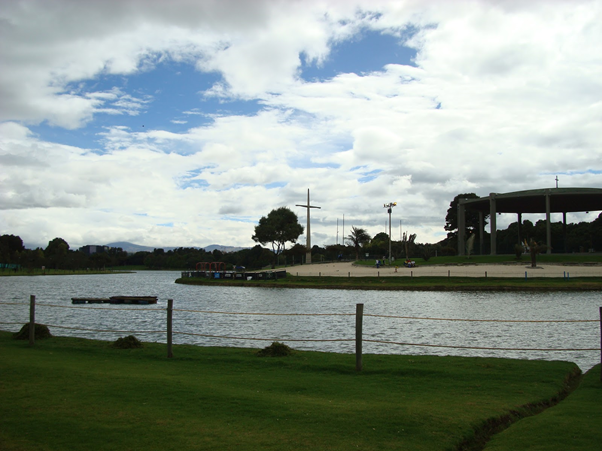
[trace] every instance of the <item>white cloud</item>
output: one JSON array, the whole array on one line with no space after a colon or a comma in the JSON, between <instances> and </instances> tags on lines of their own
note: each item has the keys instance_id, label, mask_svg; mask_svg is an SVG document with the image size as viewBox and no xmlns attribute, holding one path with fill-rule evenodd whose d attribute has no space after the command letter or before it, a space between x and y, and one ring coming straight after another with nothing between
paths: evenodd
<instances>
[{"instance_id":1,"label":"white cloud","mask_svg":"<svg viewBox=\"0 0 602 451\"><path fill-rule=\"evenodd\" d=\"M312 213L312 230L327 243L335 242L336 222L345 214L347 224L366 226L373 235L381 231L386 218L381 204L398 200L394 215L423 241L439 240L448 203L460 192L490 193L553 186L557 173L563 186L601 186L602 113L602 6L596 1L556 2L421 1L311 2L234 1L212 2L115 1L87 2L23 0L1 4L2 36L0 86L0 193L0 229L21 235L27 242L46 241L60 235L75 244L128 240L151 245L252 244L253 221L284 204L295 210L304 224L305 211L293 206L304 201L308 186L321 210ZM243 99L259 101L262 109L256 114L221 115L188 106L164 113L166 124L138 129L106 124L98 119L100 115L137 115L154 107L154 98L123 88L98 88L94 83L104 75L132 76L152 72L159 63L176 61L219 74L222 80L203 90L207 101ZM416 66L393 64L362 74L344 73L325 81L304 82L299 77L302 56L319 65L328 60L333 43L350 39L366 28L398 36L417 51ZM28 127L44 121L53 127L85 131L100 141L101 150L95 153L33 134ZM186 132L174 133L168 123L191 126ZM199 126L199 118L214 120Z\"/></svg>"}]
</instances>

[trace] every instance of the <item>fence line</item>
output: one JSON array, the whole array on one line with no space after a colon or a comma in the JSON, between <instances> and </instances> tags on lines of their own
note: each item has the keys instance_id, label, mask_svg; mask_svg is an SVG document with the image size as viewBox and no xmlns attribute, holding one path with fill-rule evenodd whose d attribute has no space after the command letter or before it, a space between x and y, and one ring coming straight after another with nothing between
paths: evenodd
<instances>
[{"instance_id":1,"label":"fence line","mask_svg":"<svg viewBox=\"0 0 602 451\"><path fill-rule=\"evenodd\" d=\"M266 338L248 337L226 336L215 335L194 333L184 332L173 332L174 334L205 337L210 338L232 339L241 340L268 341L277 341L300 342L345 342L354 341L354 339L294 339L288 338L285 340L278 338Z\"/></svg>"},{"instance_id":2,"label":"fence line","mask_svg":"<svg viewBox=\"0 0 602 451\"><path fill-rule=\"evenodd\" d=\"M74 309L87 309L112 310L116 310L133 311L131 310L140 311L163 311L166 309L162 308L116 308L97 307L85 306L69 306L49 304L37 304L38 306L49 307L59 308Z\"/></svg>"},{"instance_id":3,"label":"fence line","mask_svg":"<svg viewBox=\"0 0 602 451\"><path fill-rule=\"evenodd\" d=\"M454 345L419 344L415 343L394 342L370 339L364 339L362 341L386 344L391 344L407 346L428 347L462 349L487 350L517 351L550 351L554 352L556 351L560 352L585 351L598 351L600 348L511 348L489 347L468 346Z\"/></svg>"},{"instance_id":4,"label":"fence line","mask_svg":"<svg viewBox=\"0 0 602 451\"><path fill-rule=\"evenodd\" d=\"M462 319L427 317L420 317L398 316L374 314L364 314L364 316L377 317L390 318L405 319L424 320L447 321L455 321L478 322L489 322L512 323L569 323L592 322L598 322L598 320L509 320L487 319Z\"/></svg>"},{"instance_id":5,"label":"fence line","mask_svg":"<svg viewBox=\"0 0 602 451\"><path fill-rule=\"evenodd\" d=\"M100 332L104 333L107 332L130 333L147 333L149 334L154 333L161 334L165 334L165 330L146 331L136 330L123 330L101 329L95 329L76 327L64 326L48 324L44 324L48 327L54 327L62 329L79 330L83 331Z\"/></svg>"},{"instance_id":6,"label":"fence line","mask_svg":"<svg viewBox=\"0 0 602 451\"><path fill-rule=\"evenodd\" d=\"M362 368L362 341L368 342L394 345L471 350L560 352L601 351L601 362L602 360L602 307L600 307L600 320L514 320L439 318L368 314L363 314L363 304L356 304L356 368L359 372ZM363 339L362 334L362 320L363 316L372 317L419 320L444 321L492 322L501 323L573 323L600 322L601 336L601 348L517 348L450 345L399 342L370 339ZM69 306L50 304L38 304L38 306L57 308L92 309L114 311L126 310L127 311L136 310L167 311L167 330L141 331L101 329L95 329L55 325L46 325L55 328L104 333L123 333L162 334L167 332L168 357L172 357L171 347L173 334L225 339L261 341L318 342L350 342L355 340L346 338L336 339L297 339L287 338L286 340L271 338L243 337L205 334L186 332L172 332L172 311L203 313L210 314L269 316L353 316L353 313L318 313L314 314L292 313L229 312L183 309L173 309L173 300L169 298L167 309L159 308L118 308ZM31 295L30 300L30 318L29 327L30 345L34 345L35 306L36 308L35 296ZM0 304L11 305L28 305L22 302L0 302ZM0 322L0 324L21 324L14 322Z\"/></svg>"},{"instance_id":7,"label":"fence line","mask_svg":"<svg viewBox=\"0 0 602 451\"><path fill-rule=\"evenodd\" d=\"M354 316L354 313L288 313L273 313L251 312L235 312L213 311L194 310L188 309L173 309L173 311L189 312L193 312L211 314L239 315L269 316Z\"/></svg>"},{"instance_id":8,"label":"fence line","mask_svg":"<svg viewBox=\"0 0 602 451\"><path fill-rule=\"evenodd\" d=\"M493 319L444 318L434 317L424 317L372 314L363 313L363 317L373 317L399 319L422 320L445 321L485 322L508 323L576 323L599 322L599 320L576 319L572 320L515 320ZM210 314L237 315L264 316L355 316L355 313L283 313L261 312L234 312L172 308L173 312L188 312ZM165 311L165 308L115 308L84 306L70 306L40 303L35 303L38 306L73 309L92 309L112 311L116 311L120 310L127 311ZM28 303L20 302L6 302L0 301L0 305L4 304L9 305L28 305Z\"/></svg>"}]
</instances>

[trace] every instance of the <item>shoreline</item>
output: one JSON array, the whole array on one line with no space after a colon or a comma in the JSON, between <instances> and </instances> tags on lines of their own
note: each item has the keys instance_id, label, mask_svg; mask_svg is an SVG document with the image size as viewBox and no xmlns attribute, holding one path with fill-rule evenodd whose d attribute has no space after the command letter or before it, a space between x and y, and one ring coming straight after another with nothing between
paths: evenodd
<instances>
[{"instance_id":1,"label":"shoreline","mask_svg":"<svg viewBox=\"0 0 602 451\"><path fill-rule=\"evenodd\" d=\"M547 264L543 267L533 268L520 265L490 264L448 265L407 268L357 266L350 262L343 263L324 263L286 267L287 278L256 280L193 278L178 278L175 283L192 285L229 286L276 288L369 290L398 291L566 291L602 291L602 266L570 266Z\"/></svg>"}]
</instances>

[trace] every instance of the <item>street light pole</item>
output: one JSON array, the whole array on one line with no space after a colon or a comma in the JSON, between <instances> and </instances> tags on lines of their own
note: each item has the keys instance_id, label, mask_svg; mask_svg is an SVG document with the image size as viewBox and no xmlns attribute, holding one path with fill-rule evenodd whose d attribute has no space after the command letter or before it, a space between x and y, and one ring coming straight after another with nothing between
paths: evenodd
<instances>
[{"instance_id":1,"label":"street light pole","mask_svg":"<svg viewBox=\"0 0 602 451\"><path fill-rule=\"evenodd\" d=\"M384 204L384 208L388 208L389 220L389 263L391 266L392 262L392 255L391 257L392 252L391 233L391 218L392 208L396 206L397 204L396 202L392 202L388 204Z\"/></svg>"}]
</instances>

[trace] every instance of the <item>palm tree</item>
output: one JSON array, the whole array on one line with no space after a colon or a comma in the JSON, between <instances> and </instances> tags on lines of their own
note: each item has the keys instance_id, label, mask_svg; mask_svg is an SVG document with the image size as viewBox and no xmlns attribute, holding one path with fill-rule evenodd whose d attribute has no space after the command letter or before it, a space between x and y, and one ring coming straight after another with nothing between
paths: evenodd
<instances>
[{"instance_id":1,"label":"palm tree","mask_svg":"<svg viewBox=\"0 0 602 451\"><path fill-rule=\"evenodd\" d=\"M349 243L354 246L356 253L356 260L359 260L359 256L360 248L367 244L371 239L370 235L366 231L365 229L352 226L351 230L351 234L346 238Z\"/></svg>"}]
</instances>

